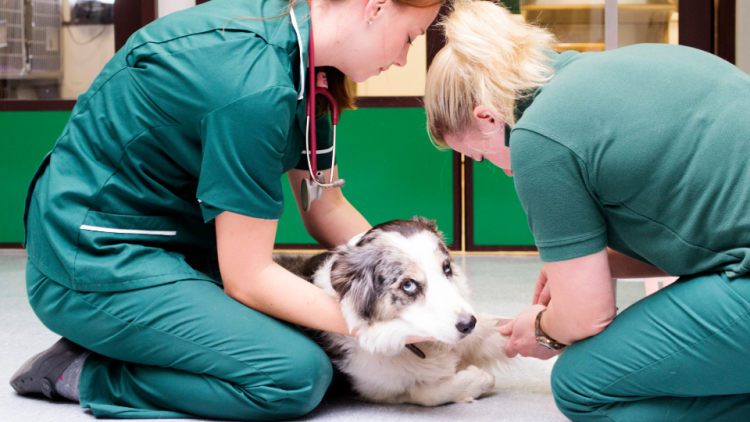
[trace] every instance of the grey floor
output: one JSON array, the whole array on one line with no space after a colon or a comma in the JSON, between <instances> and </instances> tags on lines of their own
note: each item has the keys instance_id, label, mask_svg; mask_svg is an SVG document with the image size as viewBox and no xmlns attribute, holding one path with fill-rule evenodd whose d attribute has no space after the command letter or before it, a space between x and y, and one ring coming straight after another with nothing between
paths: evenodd
<instances>
[{"instance_id":1,"label":"grey floor","mask_svg":"<svg viewBox=\"0 0 750 422\"><path fill-rule=\"evenodd\" d=\"M430 408L406 405L386 406L341 399L327 399L311 413L300 419L307 421L370 421L374 422L393 421L563 421L567 420L555 407L550 390L549 375L554 361L543 362L531 359L517 358L511 367L497 375L497 386L494 394L469 404L456 404ZM6 382L26 359L53 344L59 337L47 329L37 320L26 299L24 279L26 255L22 250L0 250L0 352L0 420L12 422L55 421L95 421L94 417L73 403L58 403L18 396ZM463 265L473 288L473 302L477 311L512 317L530 305L537 276L542 266L538 256L506 255L458 255L455 259ZM644 296L643 283L618 283L618 306L620 311Z\"/></svg>"}]
</instances>

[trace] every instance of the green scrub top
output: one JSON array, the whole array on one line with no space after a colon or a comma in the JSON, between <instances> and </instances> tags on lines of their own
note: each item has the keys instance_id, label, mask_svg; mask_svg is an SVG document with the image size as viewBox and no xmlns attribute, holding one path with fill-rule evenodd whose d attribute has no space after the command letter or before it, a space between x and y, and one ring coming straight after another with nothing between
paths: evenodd
<instances>
[{"instance_id":1,"label":"green scrub top","mask_svg":"<svg viewBox=\"0 0 750 422\"><path fill-rule=\"evenodd\" d=\"M166 16L137 31L102 70L87 92L80 96L64 131L32 180L26 207L26 245L31 261L42 273L69 288L81 291L120 291L153 286L182 279L203 279L220 283L213 219L224 210L262 219L280 219L283 209L282 175L293 167L307 169L304 140L306 119L302 63L307 64L309 33L309 7L305 1L297 2L294 8L300 39L289 15L273 18L286 13L288 2L279 0L216 0ZM330 168L330 124L326 116L317 120L319 169Z\"/></svg>"},{"instance_id":2,"label":"green scrub top","mask_svg":"<svg viewBox=\"0 0 750 422\"><path fill-rule=\"evenodd\" d=\"M675 275L689 275L708 272L725 272L731 279L750 271L750 76L716 56L680 45L642 44L600 53L553 53L555 73L550 82L538 90L511 133L510 146L514 182L543 262L568 260L595 253L608 247Z\"/></svg>"}]
</instances>

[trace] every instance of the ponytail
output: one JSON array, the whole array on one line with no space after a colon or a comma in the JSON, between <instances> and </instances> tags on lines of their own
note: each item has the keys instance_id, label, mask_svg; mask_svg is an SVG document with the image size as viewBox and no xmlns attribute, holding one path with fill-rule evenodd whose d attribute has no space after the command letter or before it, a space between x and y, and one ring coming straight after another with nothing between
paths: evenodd
<instances>
[{"instance_id":1,"label":"ponytail","mask_svg":"<svg viewBox=\"0 0 750 422\"><path fill-rule=\"evenodd\" d=\"M516 21L507 9L492 2L479 0L456 0L452 11L441 24L445 31L446 45L436 56L428 72L425 95L425 105L430 135L434 143L441 147L447 146L444 140L445 134L458 134L475 126L473 111L477 105L483 105L512 128L515 124L515 102L529 95L552 78L553 69L546 51L552 48L554 36L546 30L533 25Z\"/></svg>"}]
</instances>

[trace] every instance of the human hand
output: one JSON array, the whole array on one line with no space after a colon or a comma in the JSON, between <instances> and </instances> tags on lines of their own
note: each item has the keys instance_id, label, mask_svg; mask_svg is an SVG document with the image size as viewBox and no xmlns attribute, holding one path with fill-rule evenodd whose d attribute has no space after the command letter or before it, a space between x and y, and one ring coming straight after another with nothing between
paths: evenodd
<instances>
[{"instance_id":1,"label":"human hand","mask_svg":"<svg viewBox=\"0 0 750 422\"><path fill-rule=\"evenodd\" d=\"M536 340L535 327L535 321L537 314L545 308L545 306L537 304L523 311L512 321L499 328L499 332L503 335L510 336L505 349L507 357L512 358L519 354L523 356L546 360L558 355L561 351L550 350L540 345Z\"/></svg>"},{"instance_id":2,"label":"human hand","mask_svg":"<svg viewBox=\"0 0 750 422\"><path fill-rule=\"evenodd\" d=\"M550 289L548 283L548 279L547 275L546 268L543 268L539 276L535 289L532 305L540 304L547 307L551 299Z\"/></svg>"}]
</instances>

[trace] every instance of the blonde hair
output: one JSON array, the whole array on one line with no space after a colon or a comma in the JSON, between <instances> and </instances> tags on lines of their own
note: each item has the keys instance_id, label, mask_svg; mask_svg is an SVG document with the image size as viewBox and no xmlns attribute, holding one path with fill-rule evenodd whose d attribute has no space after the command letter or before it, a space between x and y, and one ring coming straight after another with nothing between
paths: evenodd
<instances>
[{"instance_id":1,"label":"blonde hair","mask_svg":"<svg viewBox=\"0 0 750 422\"><path fill-rule=\"evenodd\" d=\"M552 48L554 36L546 30L533 25L516 21L507 9L492 2L480 0L456 0L452 11L441 24L445 32L446 44L435 57L428 72L425 95L425 105L428 131L433 142L440 147L447 147L443 136L461 133L465 130L476 126L473 112L476 105L483 105L512 128L515 124L515 102L529 95L552 78L553 70L550 57L544 51Z\"/></svg>"}]
</instances>

